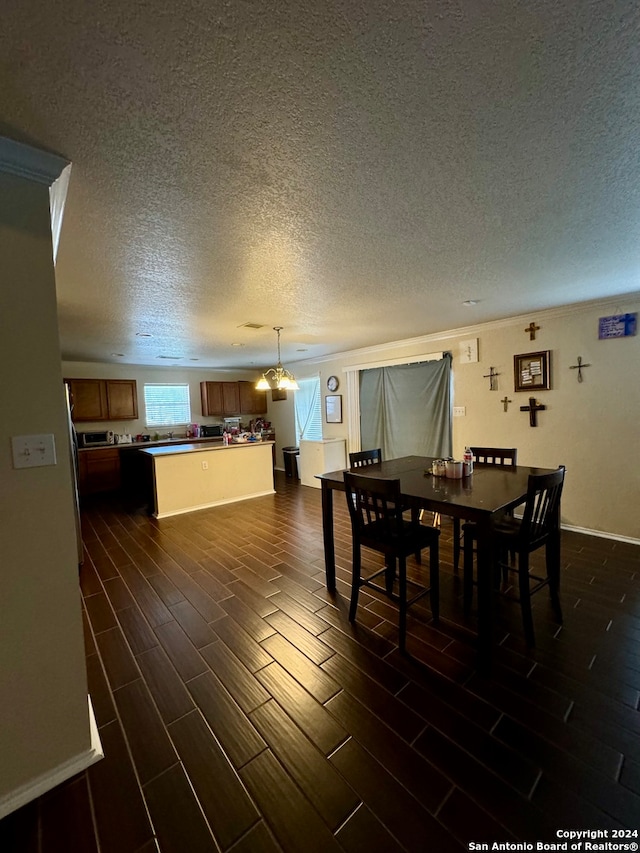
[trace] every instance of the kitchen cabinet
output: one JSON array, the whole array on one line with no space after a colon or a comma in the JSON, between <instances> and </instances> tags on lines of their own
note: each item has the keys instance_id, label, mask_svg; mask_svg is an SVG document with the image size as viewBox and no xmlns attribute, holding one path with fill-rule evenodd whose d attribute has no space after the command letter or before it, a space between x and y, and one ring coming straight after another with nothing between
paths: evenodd
<instances>
[{"instance_id":1,"label":"kitchen cabinet","mask_svg":"<svg viewBox=\"0 0 640 853\"><path fill-rule=\"evenodd\" d=\"M215 415L219 416L224 415L231 416L240 414L240 400L238 382L205 381L200 383L201 389L202 415Z\"/></svg>"},{"instance_id":2,"label":"kitchen cabinet","mask_svg":"<svg viewBox=\"0 0 640 853\"><path fill-rule=\"evenodd\" d=\"M64 379L70 388L70 394L72 406L72 418L74 422L89 421L132 420L138 418L137 395L137 385L135 380L73 379Z\"/></svg>"},{"instance_id":3,"label":"kitchen cabinet","mask_svg":"<svg viewBox=\"0 0 640 853\"><path fill-rule=\"evenodd\" d=\"M236 382L222 382L222 394L223 414L233 415L240 413L240 401L238 383Z\"/></svg>"},{"instance_id":4,"label":"kitchen cabinet","mask_svg":"<svg viewBox=\"0 0 640 853\"><path fill-rule=\"evenodd\" d=\"M211 381L200 382L201 390L202 414L206 416L232 416L241 414L254 415L265 414L267 410L266 393L255 389L254 383L246 381L229 382Z\"/></svg>"},{"instance_id":5,"label":"kitchen cabinet","mask_svg":"<svg viewBox=\"0 0 640 853\"><path fill-rule=\"evenodd\" d=\"M239 415L240 409L238 382L205 381L200 383L201 389L202 415Z\"/></svg>"},{"instance_id":6,"label":"kitchen cabinet","mask_svg":"<svg viewBox=\"0 0 640 853\"><path fill-rule=\"evenodd\" d=\"M72 420L77 421L99 421L107 419L108 410L107 406L106 385L104 380L92 379L64 379L70 388L70 396L72 407Z\"/></svg>"},{"instance_id":7,"label":"kitchen cabinet","mask_svg":"<svg viewBox=\"0 0 640 853\"><path fill-rule=\"evenodd\" d=\"M223 405L222 398L222 382L206 381L200 382L201 394L202 414L206 416L213 415L218 415L222 414Z\"/></svg>"},{"instance_id":8,"label":"kitchen cabinet","mask_svg":"<svg viewBox=\"0 0 640 853\"><path fill-rule=\"evenodd\" d=\"M238 381L239 390L240 414L260 415L265 414L267 410L266 392L255 389L255 383L246 381Z\"/></svg>"},{"instance_id":9,"label":"kitchen cabinet","mask_svg":"<svg viewBox=\"0 0 640 853\"><path fill-rule=\"evenodd\" d=\"M106 491L113 491L119 489L121 484L120 454L118 448L101 448L78 452L78 489L80 497Z\"/></svg>"},{"instance_id":10,"label":"kitchen cabinet","mask_svg":"<svg viewBox=\"0 0 640 853\"><path fill-rule=\"evenodd\" d=\"M138 415L137 398L137 386L135 380L106 380L107 399L109 418L111 420L137 419Z\"/></svg>"}]
</instances>

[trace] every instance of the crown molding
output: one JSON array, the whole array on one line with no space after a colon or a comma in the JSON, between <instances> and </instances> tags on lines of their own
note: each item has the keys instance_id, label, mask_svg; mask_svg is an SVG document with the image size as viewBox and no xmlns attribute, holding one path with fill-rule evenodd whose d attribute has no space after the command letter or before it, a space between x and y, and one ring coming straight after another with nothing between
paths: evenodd
<instances>
[{"instance_id":1,"label":"crown molding","mask_svg":"<svg viewBox=\"0 0 640 853\"><path fill-rule=\"evenodd\" d=\"M0 137L0 171L50 186L59 178L63 171L69 164L68 160L58 155L38 149L5 137Z\"/></svg>"},{"instance_id":2,"label":"crown molding","mask_svg":"<svg viewBox=\"0 0 640 853\"><path fill-rule=\"evenodd\" d=\"M394 351L401 347L426 347L425 352L431 352L442 347L433 345L452 339L469 336L526 322L532 319L538 320L560 318L586 312L598 307L610 306L610 312L621 311L620 304L624 302L632 302L640 299L640 290L609 296L598 299L546 309L533 310L523 314L515 315L495 320L438 332L422 336L394 341L363 348L339 352L324 356L320 356L295 363L296 365L311 364L318 364L357 357L365 362L367 356L379 355L387 351Z\"/></svg>"}]
</instances>

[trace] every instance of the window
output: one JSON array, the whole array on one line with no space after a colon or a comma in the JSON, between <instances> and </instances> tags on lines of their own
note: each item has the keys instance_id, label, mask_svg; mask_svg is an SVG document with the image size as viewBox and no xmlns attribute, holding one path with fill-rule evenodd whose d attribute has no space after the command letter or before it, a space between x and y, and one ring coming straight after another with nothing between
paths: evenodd
<instances>
[{"instance_id":1,"label":"window","mask_svg":"<svg viewBox=\"0 0 640 853\"><path fill-rule=\"evenodd\" d=\"M299 390L295 392L294 400L296 427L298 439L322 440L322 422L320 380L316 378L298 380Z\"/></svg>"},{"instance_id":2,"label":"window","mask_svg":"<svg viewBox=\"0 0 640 853\"><path fill-rule=\"evenodd\" d=\"M144 396L146 415L146 427L163 427L185 425L191 421L190 401L188 384L144 384Z\"/></svg>"}]
</instances>

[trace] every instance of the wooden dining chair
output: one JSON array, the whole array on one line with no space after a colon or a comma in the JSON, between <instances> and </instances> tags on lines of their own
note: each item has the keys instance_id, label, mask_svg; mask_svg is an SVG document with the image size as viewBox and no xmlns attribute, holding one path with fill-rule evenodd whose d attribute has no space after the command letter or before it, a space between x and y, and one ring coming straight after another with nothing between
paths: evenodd
<instances>
[{"instance_id":1,"label":"wooden dining chair","mask_svg":"<svg viewBox=\"0 0 640 853\"><path fill-rule=\"evenodd\" d=\"M377 464L382 462L382 452L381 448L369 450L353 452L349 453L350 470L355 470L362 468L366 468L371 465ZM403 511L410 511L413 520L422 519L422 511L405 503L403 506ZM419 559L419 554L416 554L416 558Z\"/></svg>"},{"instance_id":2,"label":"wooden dining chair","mask_svg":"<svg viewBox=\"0 0 640 853\"><path fill-rule=\"evenodd\" d=\"M439 529L421 525L417 519L405 520L402 514L402 497L399 479L381 479L345 471L344 479L352 532L352 583L349 616L350 621L355 621L360 587L365 586L382 592L399 605L399 649L404 652L406 644L406 620L408 607L426 595L430 595L431 611L435 622L439 616ZM407 578L406 559L414 553L419 563L422 549L429 547L429 583L427 587ZM369 548L384 555L386 566L366 576L362 576L362 548ZM409 597L408 587L416 588L415 593ZM384 575L384 585L378 580Z\"/></svg>"},{"instance_id":3,"label":"wooden dining chair","mask_svg":"<svg viewBox=\"0 0 640 853\"><path fill-rule=\"evenodd\" d=\"M506 515L494 528L495 550L498 556L498 568L504 581L510 572L516 572L518 592L517 596L508 589L504 594L508 597L519 601L521 606L525 639L531 647L535 644L530 596L545 586L549 586L551 602L558 621L562 624L562 612L559 598L560 570L559 522L560 504L566 469L562 465L552 473L540 475L529 475L526 501L521 519ZM546 548L545 560L546 572L544 577L534 574L530 569L529 555L543 546ZM467 575L473 567L466 554L472 554L471 542L468 549L465 543L464 583L465 587L465 609L469 608L472 585ZM516 553L515 567L507 558L510 553Z\"/></svg>"},{"instance_id":4,"label":"wooden dining chair","mask_svg":"<svg viewBox=\"0 0 640 853\"><path fill-rule=\"evenodd\" d=\"M349 453L349 464L351 469L363 467L382 462L382 452L381 448L376 448L378 449L367 450Z\"/></svg>"},{"instance_id":5,"label":"wooden dining chair","mask_svg":"<svg viewBox=\"0 0 640 853\"><path fill-rule=\"evenodd\" d=\"M474 465L481 467L490 465L508 467L514 467L517 463L517 448L470 447L474 460ZM473 535L475 531L474 525L468 529L462 530L460 518L453 518L453 558L454 572L458 573L461 549L465 546L465 541L474 541ZM472 522L464 522L468 525Z\"/></svg>"}]
</instances>

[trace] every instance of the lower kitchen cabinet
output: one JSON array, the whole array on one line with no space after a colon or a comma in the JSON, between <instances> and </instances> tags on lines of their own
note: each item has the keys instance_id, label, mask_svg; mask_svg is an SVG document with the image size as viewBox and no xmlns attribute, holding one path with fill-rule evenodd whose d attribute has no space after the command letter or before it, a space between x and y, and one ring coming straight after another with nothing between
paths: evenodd
<instances>
[{"instance_id":1,"label":"lower kitchen cabinet","mask_svg":"<svg viewBox=\"0 0 640 853\"><path fill-rule=\"evenodd\" d=\"M119 489L121 484L120 454L118 448L99 448L78 453L78 489L81 497L105 491L113 491Z\"/></svg>"}]
</instances>

